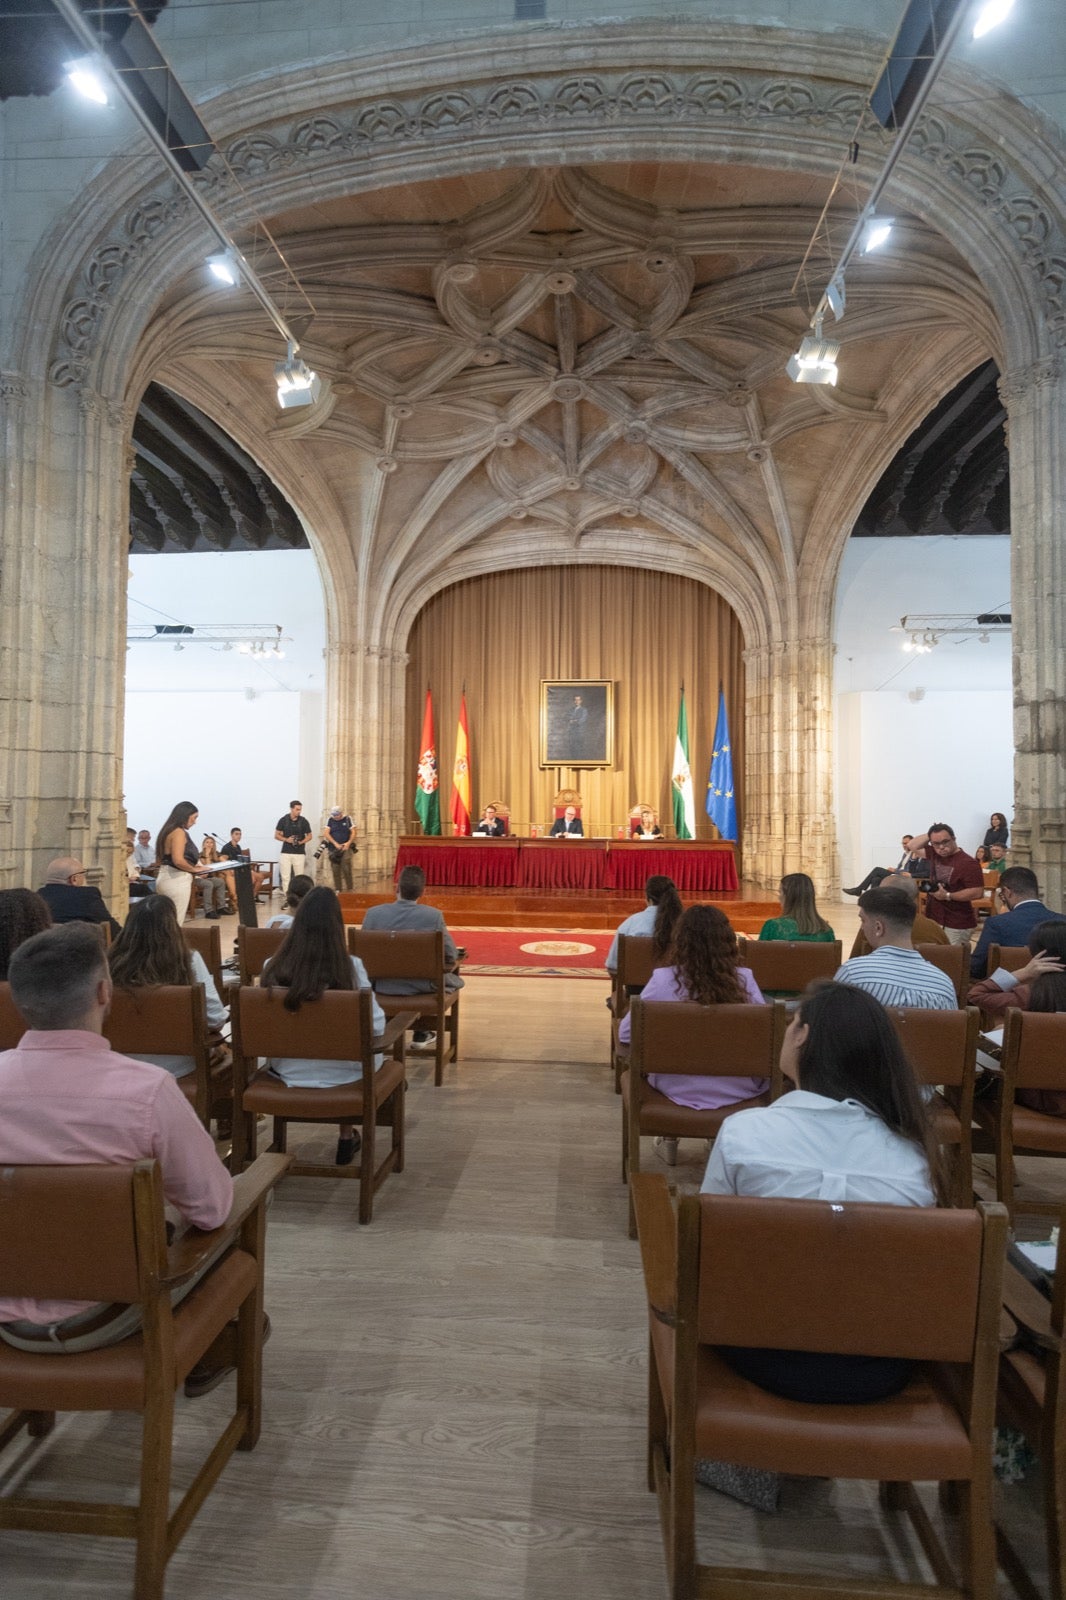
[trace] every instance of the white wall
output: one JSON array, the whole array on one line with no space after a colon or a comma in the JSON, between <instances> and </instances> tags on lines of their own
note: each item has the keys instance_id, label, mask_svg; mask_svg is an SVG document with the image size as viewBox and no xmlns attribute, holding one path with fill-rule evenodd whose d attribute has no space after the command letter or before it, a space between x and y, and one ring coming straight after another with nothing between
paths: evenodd
<instances>
[{"instance_id":1,"label":"white wall","mask_svg":"<svg viewBox=\"0 0 1066 1600\"><path fill-rule=\"evenodd\" d=\"M188 799L201 807L195 838L210 830L224 839L234 824L244 828L244 842L256 854L275 855L274 825L292 798L300 798L314 828L333 799L323 796L323 651L326 631L316 558L310 550L253 553L134 556L130 562L129 618L131 623L280 623L284 636L285 659L260 662L220 646L187 642L180 652L170 643L131 644L127 657L124 793L129 824L155 833L176 802Z\"/></svg>"},{"instance_id":2,"label":"white wall","mask_svg":"<svg viewBox=\"0 0 1066 1600\"><path fill-rule=\"evenodd\" d=\"M858 882L872 866L893 864L898 858L900 833L924 831L932 821L948 821L968 851L979 845L992 810L1011 816L1014 791L1010 635L993 634L984 646L974 636L946 637L928 655L905 654L897 627L902 614L943 611L965 614L1009 609L1009 540L1005 538L940 537L917 539L851 539L845 551L838 584L835 632L837 821L843 885Z\"/></svg>"}]
</instances>

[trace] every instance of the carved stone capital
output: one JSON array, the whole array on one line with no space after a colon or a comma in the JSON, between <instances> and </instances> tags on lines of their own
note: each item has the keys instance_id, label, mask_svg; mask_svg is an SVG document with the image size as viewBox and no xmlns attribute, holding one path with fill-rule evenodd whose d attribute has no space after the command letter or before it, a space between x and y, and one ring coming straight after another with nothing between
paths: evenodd
<instances>
[{"instance_id":1,"label":"carved stone capital","mask_svg":"<svg viewBox=\"0 0 1066 1600\"><path fill-rule=\"evenodd\" d=\"M1005 406L1024 400L1034 393L1053 386L1061 381L1066 374L1066 364L1058 355L1041 359L1024 368L1015 370L1001 375L997 385L1000 398Z\"/></svg>"},{"instance_id":2,"label":"carved stone capital","mask_svg":"<svg viewBox=\"0 0 1066 1600\"><path fill-rule=\"evenodd\" d=\"M29 394L28 386L19 373L10 372L0 372L0 408L13 414L23 406Z\"/></svg>"}]
</instances>

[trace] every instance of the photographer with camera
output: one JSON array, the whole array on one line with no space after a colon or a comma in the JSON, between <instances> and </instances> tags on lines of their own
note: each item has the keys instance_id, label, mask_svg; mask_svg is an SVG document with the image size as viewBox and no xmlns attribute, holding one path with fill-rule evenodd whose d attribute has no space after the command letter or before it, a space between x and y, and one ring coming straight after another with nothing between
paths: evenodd
<instances>
[{"instance_id":1,"label":"photographer with camera","mask_svg":"<svg viewBox=\"0 0 1066 1600\"><path fill-rule=\"evenodd\" d=\"M325 830L320 844L314 855L315 860L319 859L323 851L327 851L335 890L339 893L342 889L353 890L353 856L357 851L354 825L350 816L342 813L341 807L335 806L330 811Z\"/></svg>"}]
</instances>

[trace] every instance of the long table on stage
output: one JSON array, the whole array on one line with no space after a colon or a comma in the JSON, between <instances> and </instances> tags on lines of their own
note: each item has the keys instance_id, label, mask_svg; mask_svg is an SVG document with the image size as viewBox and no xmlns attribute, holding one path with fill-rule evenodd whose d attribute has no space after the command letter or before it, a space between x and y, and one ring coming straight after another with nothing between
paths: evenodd
<instances>
[{"instance_id":1,"label":"long table on stage","mask_svg":"<svg viewBox=\"0 0 1066 1600\"><path fill-rule=\"evenodd\" d=\"M407 865L418 865L425 872L427 885L447 887L493 887L531 889L616 889L632 892L641 891L648 876L659 873L670 877L685 892L730 892L738 889L733 845L727 841L616 841L594 838L480 839L476 838L407 836L400 838L395 865L396 876Z\"/></svg>"}]
</instances>

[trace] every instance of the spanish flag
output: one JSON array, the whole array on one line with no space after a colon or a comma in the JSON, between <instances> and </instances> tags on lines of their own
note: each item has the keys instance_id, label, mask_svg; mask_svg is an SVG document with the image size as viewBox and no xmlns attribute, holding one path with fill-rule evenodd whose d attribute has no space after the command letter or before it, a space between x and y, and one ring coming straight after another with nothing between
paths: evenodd
<instances>
[{"instance_id":1,"label":"spanish flag","mask_svg":"<svg viewBox=\"0 0 1066 1600\"><path fill-rule=\"evenodd\" d=\"M464 691L462 696L458 724L450 809L455 835L468 837L471 833L471 787L469 753L469 735Z\"/></svg>"}]
</instances>

